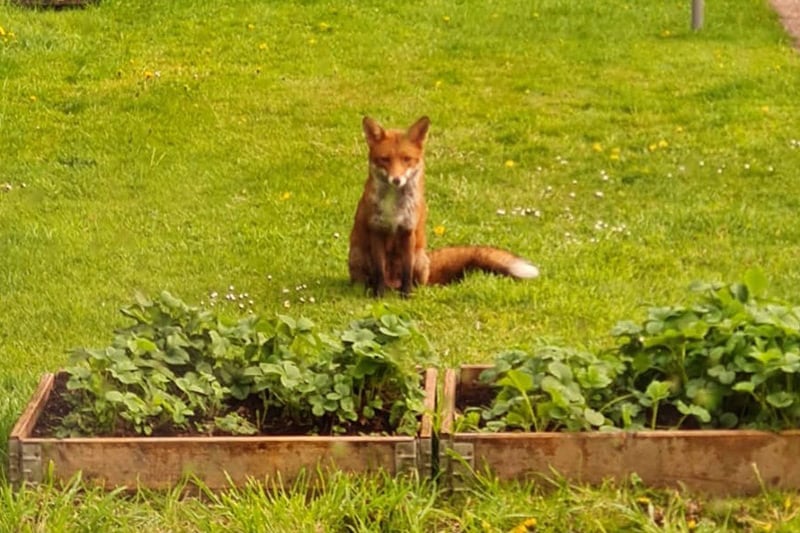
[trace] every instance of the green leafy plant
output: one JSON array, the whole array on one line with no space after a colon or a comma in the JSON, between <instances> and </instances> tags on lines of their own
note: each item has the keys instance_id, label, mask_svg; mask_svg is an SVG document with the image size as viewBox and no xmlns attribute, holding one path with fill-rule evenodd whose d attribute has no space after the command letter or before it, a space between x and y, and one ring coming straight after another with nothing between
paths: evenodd
<instances>
[{"instance_id":1,"label":"green leafy plant","mask_svg":"<svg viewBox=\"0 0 800 533\"><path fill-rule=\"evenodd\" d=\"M756 427L781 428L796 427L800 421L800 399L797 395L800 369L800 308L765 297L767 281L760 272L750 271L742 282L728 285L697 283L691 289L700 296L693 305L651 308L644 323L623 322L614 329L613 335L624 342L613 352L630 366L625 386L635 391L659 380L670 384L661 400L682 415L681 423L687 418L693 419L696 425L711 427Z\"/></svg>"},{"instance_id":2,"label":"green leafy plant","mask_svg":"<svg viewBox=\"0 0 800 533\"><path fill-rule=\"evenodd\" d=\"M800 308L765 297L767 281L760 272L750 271L742 283L724 284L694 283L691 290L698 296L693 304L650 308L644 322L622 321L611 332L622 344L596 355L562 348L546 347L528 353L519 351L502 353L480 379L497 390L490 406L467 409L461 420L462 427L492 430L581 430L595 427L632 429L752 427L778 429L797 427L800 422Z\"/></svg>"},{"instance_id":3,"label":"green leafy plant","mask_svg":"<svg viewBox=\"0 0 800 533\"><path fill-rule=\"evenodd\" d=\"M589 429L606 425L606 417L592 405L603 405L611 400L608 389L622 367L610 358L601 358L588 352L554 347L543 347L530 354L521 350L510 351L500 354L492 367L481 374L480 382L498 388L494 400L489 407L467 409L461 427L474 428L484 425L490 431L516 430L532 431L575 430Z\"/></svg>"},{"instance_id":4,"label":"green leafy plant","mask_svg":"<svg viewBox=\"0 0 800 533\"><path fill-rule=\"evenodd\" d=\"M279 315L274 320L262 320L253 315L229 322L202 308L191 307L165 292L152 301L141 295L121 312L135 323L117 333L111 346L100 350L78 349L71 353L66 399L72 407L56 431L60 435L98 434L187 432L247 434L275 430L320 433L344 433L350 429L415 434L425 395L420 385L420 365L427 361L428 344L408 318L391 312L385 305L377 305L367 317L354 321L341 333L319 333L310 320Z\"/></svg>"}]
</instances>

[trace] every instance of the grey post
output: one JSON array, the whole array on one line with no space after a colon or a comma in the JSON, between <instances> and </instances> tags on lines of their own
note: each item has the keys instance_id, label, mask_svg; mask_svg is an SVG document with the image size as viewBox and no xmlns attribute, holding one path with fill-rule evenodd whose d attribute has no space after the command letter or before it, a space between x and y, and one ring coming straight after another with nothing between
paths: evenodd
<instances>
[{"instance_id":1,"label":"grey post","mask_svg":"<svg viewBox=\"0 0 800 533\"><path fill-rule=\"evenodd\" d=\"M702 28L703 24L704 14L704 0L692 0L692 29L696 31Z\"/></svg>"}]
</instances>

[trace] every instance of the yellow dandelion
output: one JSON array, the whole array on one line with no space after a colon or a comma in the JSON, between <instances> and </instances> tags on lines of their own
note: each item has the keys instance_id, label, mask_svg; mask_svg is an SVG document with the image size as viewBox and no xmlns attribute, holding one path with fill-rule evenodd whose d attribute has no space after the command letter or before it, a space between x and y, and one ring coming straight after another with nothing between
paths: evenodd
<instances>
[{"instance_id":1,"label":"yellow dandelion","mask_svg":"<svg viewBox=\"0 0 800 533\"><path fill-rule=\"evenodd\" d=\"M436 80L435 84L435 88L437 89L441 88L444 82L441 80Z\"/></svg>"},{"instance_id":2,"label":"yellow dandelion","mask_svg":"<svg viewBox=\"0 0 800 533\"><path fill-rule=\"evenodd\" d=\"M320 22L318 25L319 30L325 32L325 31L329 31L333 28L326 22Z\"/></svg>"},{"instance_id":3,"label":"yellow dandelion","mask_svg":"<svg viewBox=\"0 0 800 533\"><path fill-rule=\"evenodd\" d=\"M761 111L764 113L769 113L770 109L768 105L767 107L766 105L761 107Z\"/></svg>"},{"instance_id":4,"label":"yellow dandelion","mask_svg":"<svg viewBox=\"0 0 800 533\"><path fill-rule=\"evenodd\" d=\"M1 25L0 27L0 37L6 36L6 32L4 28Z\"/></svg>"},{"instance_id":5,"label":"yellow dandelion","mask_svg":"<svg viewBox=\"0 0 800 533\"><path fill-rule=\"evenodd\" d=\"M263 51L268 49L268 45L265 43L260 43L258 48Z\"/></svg>"},{"instance_id":6,"label":"yellow dandelion","mask_svg":"<svg viewBox=\"0 0 800 533\"><path fill-rule=\"evenodd\" d=\"M784 510L787 511L791 508L793 501L792 503L792 498L789 496L787 496L784 501L783 504Z\"/></svg>"},{"instance_id":7,"label":"yellow dandelion","mask_svg":"<svg viewBox=\"0 0 800 533\"><path fill-rule=\"evenodd\" d=\"M445 227L441 225L438 225L434 227L433 231L436 236L442 236L445 232L446 231Z\"/></svg>"},{"instance_id":8,"label":"yellow dandelion","mask_svg":"<svg viewBox=\"0 0 800 533\"><path fill-rule=\"evenodd\" d=\"M669 145L667 141L663 139L658 142L658 147L663 149L668 147Z\"/></svg>"},{"instance_id":9,"label":"yellow dandelion","mask_svg":"<svg viewBox=\"0 0 800 533\"><path fill-rule=\"evenodd\" d=\"M292 193L287 191L288 192L283 192L280 197L281 201L285 201L292 197Z\"/></svg>"},{"instance_id":10,"label":"yellow dandelion","mask_svg":"<svg viewBox=\"0 0 800 533\"><path fill-rule=\"evenodd\" d=\"M648 146L648 150L651 152L655 151L658 147L657 143L653 143Z\"/></svg>"},{"instance_id":11,"label":"yellow dandelion","mask_svg":"<svg viewBox=\"0 0 800 533\"><path fill-rule=\"evenodd\" d=\"M670 30L664 29L666 30L662 30L661 35L664 38L670 37L672 35Z\"/></svg>"},{"instance_id":12,"label":"yellow dandelion","mask_svg":"<svg viewBox=\"0 0 800 533\"><path fill-rule=\"evenodd\" d=\"M255 29L255 25L251 23L250 22L247 26L248 30L252 31L253 30Z\"/></svg>"},{"instance_id":13,"label":"yellow dandelion","mask_svg":"<svg viewBox=\"0 0 800 533\"><path fill-rule=\"evenodd\" d=\"M29 98L31 102L35 102L39 99L34 95L31 95Z\"/></svg>"},{"instance_id":14,"label":"yellow dandelion","mask_svg":"<svg viewBox=\"0 0 800 533\"><path fill-rule=\"evenodd\" d=\"M516 526L512 529L512 533L526 533L532 531L534 531L537 525L537 521L536 518L528 518Z\"/></svg>"},{"instance_id":15,"label":"yellow dandelion","mask_svg":"<svg viewBox=\"0 0 800 533\"><path fill-rule=\"evenodd\" d=\"M599 153L603 151L602 143L596 142L592 144L592 150Z\"/></svg>"},{"instance_id":16,"label":"yellow dandelion","mask_svg":"<svg viewBox=\"0 0 800 533\"><path fill-rule=\"evenodd\" d=\"M309 45L315 45L317 42L315 38L310 38L308 42Z\"/></svg>"},{"instance_id":17,"label":"yellow dandelion","mask_svg":"<svg viewBox=\"0 0 800 533\"><path fill-rule=\"evenodd\" d=\"M146 80L152 79L154 77L154 73L151 71L144 71L143 76L145 79Z\"/></svg>"},{"instance_id":18,"label":"yellow dandelion","mask_svg":"<svg viewBox=\"0 0 800 533\"><path fill-rule=\"evenodd\" d=\"M688 520L686 525L688 530L693 530L697 528L697 524L696 520L692 519L691 519L689 520Z\"/></svg>"},{"instance_id":19,"label":"yellow dandelion","mask_svg":"<svg viewBox=\"0 0 800 533\"><path fill-rule=\"evenodd\" d=\"M442 17L442 19L445 23L449 23L451 20L452 19L448 16L446 15Z\"/></svg>"},{"instance_id":20,"label":"yellow dandelion","mask_svg":"<svg viewBox=\"0 0 800 533\"><path fill-rule=\"evenodd\" d=\"M645 504L646 505L651 503L651 499L645 496L641 496L636 499L636 502L641 504Z\"/></svg>"},{"instance_id":21,"label":"yellow dandelion","mask_svg":"<svg viewBox=\"0 0 800 533\"><path fill-rule=\"evenodd\" d=\"M510 159L508 160L506 160L504 164L506 168L513 168L515 165L516 167L516 162Z\"/></svg>"},{"instance_id":22,"label":"yellow dandelion","mask_svg":"<svg viewBox=\"0 0 800 533\"><path fill-rule=\"evenodd\" d=\"M620 160L621 150L620 148L616 147L612 148L609 157L611 160L616 161Z\"/></svg>"}]
</instances>

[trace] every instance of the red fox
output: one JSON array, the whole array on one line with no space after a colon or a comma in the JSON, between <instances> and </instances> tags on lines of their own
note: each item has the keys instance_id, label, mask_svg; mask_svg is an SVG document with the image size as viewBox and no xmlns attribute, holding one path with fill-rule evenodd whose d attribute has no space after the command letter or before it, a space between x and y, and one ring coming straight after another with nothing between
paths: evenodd
<instances>
[{"instance_id":1,"label":"red fox","mask_svg":"<svg viewBox=\"0 0 800 533\"><path fill-rule=\"evenodd\" d=\"M538 268L524 259L504 250L483 246L450 247L426 252L426 239L425 226L427 210L424 192L424 148L430 124L429 117L423 116L405 131L385 129L372 118L363 117L363 129L369 150L369 171L363 193L357 207L353 228L350 236L349 269L351 282L364 283L373 296L381 297L387 288L398 289L403 297L409 296L414 285L446 284L461 279L468 270L480 270L521 279L538 277Z\"/></svg>"}]
</instances>

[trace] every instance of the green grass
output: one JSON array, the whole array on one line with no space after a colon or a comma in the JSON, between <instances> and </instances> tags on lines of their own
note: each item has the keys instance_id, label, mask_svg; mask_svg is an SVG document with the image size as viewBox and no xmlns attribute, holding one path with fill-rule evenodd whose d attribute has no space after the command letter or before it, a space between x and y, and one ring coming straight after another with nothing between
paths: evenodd
<instances>
[{"instance_id":1,"label":"green grass","mask_svg":"<svg viewBox=\"0 0 800 533\"><path fill-rule=\"evenodd\" d=\"M78 479L60 490L48 485L16 491L0 486L0 531L255 531L405 531L478 532L525 531L550 532L578 531L643 532L796 531L800 526L799 497L769 492L753 498L721 500L701 499L679 492L651 491L634 482L588 489L553 480L538 485L499 483L484 477L470 489L451 495L426 482L382 477L351 477L339 474L326 478L321 488L302 480L285 490L271 490L254 483L240 489L212 492L201 489L200 497L186 497L182 489L195 485L182 485L169 492L140 491L134 494L87 488ZM522 527L535 521L535 527Z\"/></svg>"},{"instance_id":2,"label":"green grass","mask_svg":"<svg viewBox=\"0 0 800 533\"><path fill-rule=\"evenodd\" d=\"M116 310L137 290L153 293L166 289L192 303L208 301L209 292L249 292L255 312L303 314L329 327L341 324L368 304L363 291L346 283L347 236L366 172L360 117L368 113L388 125L405 126L424 113L433 119L427 162L430 227L442 226L445 234L430 237L432 247L461 243L496 244L531 258L543 270L540 280L522 283L476 274L457 286L420 289L409 302L390 298L418 318L445 365L490 360L496 351L546 338L573 345L606 346L610 327L618 320L641 316L643 304L673 304L686 298L685 288L694 279L733 281L757 266L771 278L773 294L800 302L798 140L800 61L774 15L761 0L722 0L708 4L704 31L689 31L689 0L659 2L542 0L381 2L204 2L192 0L153 3L106 0L85 10L31 11L0 2L0 183L12 186L0 196L0 454L4 460L6 437L42 372L62 367L69 347L105 345L122 319ZM29 527L67 524L96 510L116 528L192 529L201 506L146 495L131 500L89 492L80 511L69 506L70 494L44 489L14 495L4 488L2 507L26 513L44 505ZM491 511L493 500L512 501L521 492L500 487L489 497L479 492L454 512L449 499L392 485L430 515L420 521L469 529L483 515L498 529L514 525ZM568 498L588 498L583 505L615 507L616 491L575 489ZM515 206L539 209L541 217L511 215ZM220 501L222 517L249 507ZM756 514L768 521L774 508L755 502ZM362 479L342 488L357 491Z\"/></svg>"}]
</instances>

